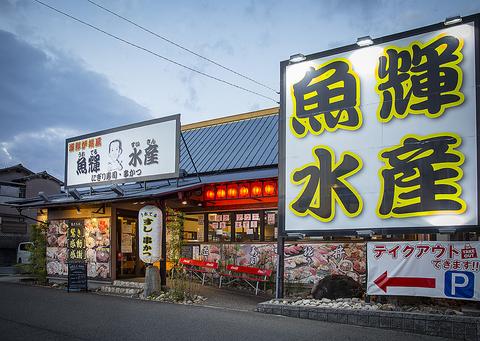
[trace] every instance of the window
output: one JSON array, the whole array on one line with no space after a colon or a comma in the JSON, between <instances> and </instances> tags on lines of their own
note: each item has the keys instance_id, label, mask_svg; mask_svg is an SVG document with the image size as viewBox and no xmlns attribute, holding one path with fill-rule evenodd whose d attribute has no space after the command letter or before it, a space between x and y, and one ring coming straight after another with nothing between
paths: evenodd
<instances>
[{"instance_id":1,"label":"window","mask_svg":"<svg viewBox=\"0 0 480 341\"><path fill-rule=\"evenodd\" d=\"M274 210L270 211L265 211L264 218L264 240L267 241L273 241L277 239L278 223L278 212L277 210Z\"/></svg>"},{"instance_id":2,"label":"window","mask_svg":"<svg viewBox=\"0 0 480 341\"><path fill-rule=\"evenodd\" d=\"M257 211L249 211L247 212L237 212L235 215L235 220L234 224L235 228L235 241L239 242L258 241L260 240L261 218L261 212Z\"/></svg>"},{"instance_id":3,"label":"window","mask_svg":"<svg viewBox=\"0 0 480 341\"><path fill-rule=\"evenodd\" d=\"M183 232L183 240L187 242L204 242L204 214L193 214L191 215L185 215L184 219Z\"/></svg>"},{"instance_id":4,"label":"window","mask_svg":"<svg viewBox=\"0 0 480 341\"><path fill-rule=\"evenodd\" d=\"M215 242L222 242L231 241L231 213L212 213L208 215L208 241Z\"/></svg>"}]
</instances>

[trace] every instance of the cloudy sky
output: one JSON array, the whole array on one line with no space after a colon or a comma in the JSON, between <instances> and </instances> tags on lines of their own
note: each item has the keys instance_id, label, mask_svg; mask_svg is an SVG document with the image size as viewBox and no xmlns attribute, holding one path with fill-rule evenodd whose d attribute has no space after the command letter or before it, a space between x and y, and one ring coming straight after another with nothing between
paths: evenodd
<instances>
[{"instance_id":1,"label":"cloudy sky","mask_svg":"<svg viewBox=\"0 0 480 341\"><path fill-rule=\"evenodd\" d=\"M63 180L64 138L175 113L182 113L182 124L276 106L274 101L226 85L186 70L102 34L50 10L32 0L0 0L0 167L21 163L35 171L46 170ZM378 37L442 21L448 16L480 13L480 2L471 0L395 1L391 0L313 1L270 0L260 1L219 1L93 0L99 4L171 40L277 90L279 86L279 62L298 52L307 54L354 43L357 37L368 35ZM178 62L272 98L279 98L275 92L214 66L103 11L86 0L41 0L46 3L120 37Z\"/></svg>"}]
</instances>

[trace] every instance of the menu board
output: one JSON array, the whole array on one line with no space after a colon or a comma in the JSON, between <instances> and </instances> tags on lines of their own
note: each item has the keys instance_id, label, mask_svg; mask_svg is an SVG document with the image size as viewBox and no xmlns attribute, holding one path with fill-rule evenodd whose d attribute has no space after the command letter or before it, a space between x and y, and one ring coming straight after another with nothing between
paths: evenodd
<instances>
[{"instance_id":1,"label":"menu board","mask_svg":"<svg viewBox=\"0 0 480 341\"><path fill-rule=\"evenodd\" d=\"M67 291L74 290L74 291L83 290L88 291L87 270L87 263L83 261L68 261L68 272Z\"/></svg>"},{"instance_id":2,"label":"menu board","mask_svg":"<svg viewBox=\"0 0 480 341\"><path fill-rule=\"evenodd\" d=\"M68 258L69 262L74 261L84 261L86 258L85 240L84 231L84 220L71 220L68 227L67 234L67 238Z\"/></svg>"},{"instance_id":3,"label":"menu board","mask_svg":"<svg viewBox=\"0 0 480 341\"><path fill-rule=\"evenodd\" d=\"M133 251L133 239L131 234L122 233L121 244L121 252L124 253L132 253Z\"/></svg>"}]
</instances>

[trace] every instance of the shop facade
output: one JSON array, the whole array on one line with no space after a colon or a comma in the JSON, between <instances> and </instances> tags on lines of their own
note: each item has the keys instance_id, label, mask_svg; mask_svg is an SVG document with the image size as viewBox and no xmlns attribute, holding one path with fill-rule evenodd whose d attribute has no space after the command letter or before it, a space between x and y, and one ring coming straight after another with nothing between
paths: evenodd
<instances>
[{"instance_id":1,"label":"shop facade","mask_svg":"<svg viewBox=\"0 0 480 341\"><path fill-rule=\"evenodd\" d=\"M79 188L67 193L22 201L21 205L39 209L38 219L47 222L47 271L49 279L56 281L66 279L69 260L82 259L87 262L87 273L90 282L110 282L114 280L144 276L145 267L139 256L138 229L138 210L148 204L174 209L183 213L184 221L183 227L182 256L190 258L219 262L221 267L231 264L243 265L276 270L278 227L278 107L266 110L232 116L216 120L193 124L182 127L183 138L180 147L180 168L183 175L178 178L139 182L119 185L121 195L109 187L101 186L85 189ZM358 240L334 241L310 241L287 242L286 249L285 278L287 282L309 284L330 273L346 274L359 281L364 281L365 271L364 244ZM173 265L168 260L164 266L168 268ZM168 236L164 237L168 251Z\"/></svg>"},{"instance_id":2,"label":"shop facade","mask_svg":"<svg viewBox=\"0 0 480 341\"><path fill-rule=\"evenodd\" d=\"M277 242L279 223L278 196L278 108L264 110L183 126L180 147L180 176L176 178L136 182L114 186L102 186L80 189L61 194L21 201L21 206L39 209L38 219L47 222L47 274L52 281L66 280L68 260L85 259L90 284L144 276L145 266L139 256L138 211L147 204L180 211L184 216L182 257L219 262L221 269L230 264L250 266L277 271ZM342 237L320 236L309 238L289 237L285 242L284 253L285 283L309 288L318 280L330 274L346 275L363 284L366 280L366 238L356 235ZM374 235L367 238L377 240L435 240L449 237L437 234L413 234L409 235ZM172 265L167 258L165 263L157 264L162 269L168 270ZM166 248L164 255L168 254L168 236L165 236ZM271 279L271 288L275 285L275 272Z\"/></svg>"}]
</instances>

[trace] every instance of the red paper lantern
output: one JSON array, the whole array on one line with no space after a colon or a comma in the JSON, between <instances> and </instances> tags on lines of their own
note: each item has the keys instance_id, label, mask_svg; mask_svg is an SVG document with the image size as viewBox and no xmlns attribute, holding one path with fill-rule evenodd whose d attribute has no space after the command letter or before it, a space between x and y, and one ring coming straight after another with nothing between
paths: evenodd
<instances>
[{"instance_id":1,"label":"red paper lantern","mask_svg":"<svg viewBox=\"0 0 480 341\"><path fill-rule=\"evenodd\" d=\"M226 195L226 190L225 186L218 186L216 189L216 199L225 199Z\"/></svg>"},{"instance_id":2,"label":"red paper lantern","mask_svg":"<svg viewBox=\"0 0 480 341\"><path fill-rule=\"evenodd\" d=\"M264 195L267 196L271 196L275 194L275 186L273 182L266 182L264 185Z\"/></svg>"},{"instance_id":3,"label":"red paper lantern","mask_svg":"<svg viewBox=\"0 0 480 341\"><path fill-rule=\"evenodd\" d=\"M247 184L242 184L240 185L239 194L240 198L248 198L250 193L249 185Z\"/></svg>"},{"instance_id":4,"label":"red paper lantern","mask_svg":"<svg viewBox=\"0 0 480 341\"><path fill-rule=\"evenodd\" d=\"M213 189L208 189L207 191L206 189L205 196L206 200L213 200L215 197L215 193Z\"/></svg>"},{"instance_id":5,"label":"red paper lantern","mask_svg":"<svg viewBox=\"0 0 480 341\"><path fill-rule=\"evenodd\" d=\"M262 188L261 183L257 183L259 182L252 184L252 196L254 197L258 197L262 195Z\"/></svg>"},{"instance_id":6,"label":"red paper lantern","mask_svg":"<svg viewBox=\"0 0 480 341\"><path fill-rule=\"evenodd\" d=\"M231 185L228 185L227 188L227 197L230 199L237 198L238 196L238 186L235 184Z\"/></svg>"}]
</instances>

